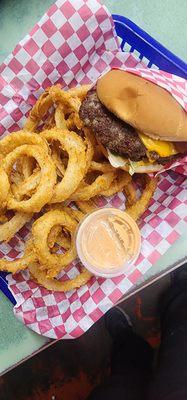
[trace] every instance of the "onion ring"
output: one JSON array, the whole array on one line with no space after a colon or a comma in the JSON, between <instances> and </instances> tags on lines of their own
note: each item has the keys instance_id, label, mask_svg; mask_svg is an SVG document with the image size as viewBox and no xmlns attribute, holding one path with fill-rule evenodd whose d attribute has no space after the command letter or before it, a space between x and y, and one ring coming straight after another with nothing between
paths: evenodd
<instances>
[{"instance_id":1,"label":"onion ring","mask_svg":"<svg viewBox=\"0 0 187 400\"><path fill-rule=\"evenodd\" d=\"M72 130L74 130L75 127L77 129L80 130L83 128L83 123L80 118L78 112L72 112L67 119L66 122L67 129Z\"/></svg>"},{"instance_id":2,"label":"onion ring","mask_svg":"<svg viewBox=\"0 0 187 400\"><path fill-rule=\"evenodd\" d=\"M136 203L137 198L136 195L136 190L134 186L132 179L127 185L126 184L123 190L126 197L126 206L131 206Z\"/></svg>"},{"instance_id":3,"label":"onion ring","mask_svg":"<svg viewBox=\"0 0 187 400\"><path fill-rule=\"evenodd\" d=\"M65 212L72 218L76 220L74 221L80 222L84 216L84 213L79 210L69 207L66 206L62 203L57 203L55 204L49 205L49 210L60 210Z\"/></svg>"},{"instance_id":4,"label":"onion ring","mask_svg":"<svg viewBox=\"0 0 187 400\"><path fill-rule=\"evenodd\" d=\"M38 163L41 170L40 175L41 173L40 183L37 188L35 193L27 200L22 200L20 201L15 199L13 194L11 190L8 198L7 208L23 212L30 213L35 212L39 212L44 205L49 202L53 194L53 190L56 182L56 170L51 158L40 146L34 145L24 145L17 148L6 156L3 162L3 166L7 174L10 175L12 167L16 161L19 157L27 155L35 158Z\"/></svg>"},{"instance_id":5,"label":"onion ring","mask_svg":"<svg viewBox=\"0 0 187 400\"><path fill-rule=\"evenodd\" d=\"M0 225L0 241L4 241L8 242L28 221L32 218L32 214L28 214L22 213L17 212L10 220L5 222L4 224Z\"/></svg>"},{"instance_id":6,"label":"onion ring","mask_svg":"<svg viewBox=\"0 0 187 400\"><path fill-rule=\"evenodd\" d=\"M39 264L37 262L33 262L29 264L29 270L33 279L37 281L36 282L44 287L49 290L56 291L67 292L71 290L76 289L84 285L89 281L92 276L92 275L89 271L84 268L83 267L81 273L74 278L73 279L69 279L63 282L58 280L54 279L47 278L45 271L41 271L39 268Z\"/></svg>"},{"instance_id":7,"label":"onion ring","mask_svg":"<svg viewBox=\"0 0 187 400\"><path fill-rule=\"evenodd\" d=\"M106 162L100 162L92 161L90 165L90 168L88 169L95 171L99 171L104 173L109 172L113 172L117 170L113 167L112 167L110 163Z\"/></svg>"},{"instance_id":8,"label":"onion ring","mask_svg":"<svg viewBox=\"0 0 187 400\"><path fill-rule=\"evenodd\" d=\"M51 113L47 119L46 119L44 124L43 125L41 130L44 131L42 130L50 129L55 127L55 120L53 112L52 115Z\"/></svg>"},{"instance_id":9,"label":"onion ring","mask_svg":"<svg viewBox=\"0 0 187 400\"><path fill-rule=\"evenodd\" d=\"M73 112L68 115L69 116L65 118L65 113L62 106L60 105L58 105L55 111L55 119L56 127L60 129L65 129L72 130L75 128L77 128L79 130L83 128L83 123L80 118L78 112Z\"/></svg>"},{"instance_id":10,"label":"onion ring","mask_svg":"<svg viewBox=\"0 0 187 400\"><path fill-rule=\"evenodd\" d=\"M80 222L84 216L84 213L81 211L68 206L65 206L64 203L54 203L56 204L51 204L48 206L47 207L47 211L58 210L66 212L71 218L78 222Z\"/></svg>"},{"instance_id":11,"label":"onion ring","mask_svg":"<svg viewBox=\"0 0 187 400\"><path fill-rule=\"evenodd\" d=\"M47 238L47 244L49 248L53 248L56 242L57 237L58 237L62 230L62 227L59 225L54 225L50 231Z\"/></svg>"},{"instance_id":12,"label":"onion ring","mask_svg":"<svg viewBox=\"0 0 187 400\"><path fill-rule=\"evenodd\" d=\"M69 238L61 234L61 235L58 236L56 240L56 244L65 249L65 250L69 250L71 246L71 242Z\"/></svg>"},{"instance_id":13,"label":"onion ring","mask_svg":"<svg viewBox=\"0 0 187 400\"><path fill-rule=\"evenodd\" d=\"M1 209L0 218L0 222L1 224L7 222L8 220L8 218L5 213L5 210L2 211Z\"/></svg>"},{"instance_id":14,"label":"onion ring","mask_svg":"<svg viewBox=\"0 0 187 400\"><path fill-rule=\"evenodd\" d=\"M9 154L11 152L16 148L23 145L37 145L42 147L43 151L47 152L48 154L49 150L48 145L44 138L35 133L30 132L21 130L23 131L18 131L10 134L5 137L1 140L0 141L0 153L1 153L5 156Z\"/></svg>"},{"instance_id":15,"label":"onion ring","mask_svg":"<svg viewBox=\"0 0 187 400\"><path fill-rule=\"evenodd\" d=\"M73 208L68 207L64 207L63 209L67 214L78 222L80 222L84 217L84 213L81 212L81 211L73 209Z\"/></svg>"},{"instance_id":16,"label":"onion ring","mask_svg":"<svg viewBox=\"0 0 187 400\"><path fill-rule=\"evenodd\" d=\"M100 192L100 196L101 195L108 197L113 195L123 190L130 181L131 180L131 176L126 172L121 170L118 173L118 175L111 184L111 186L106 190Z\"/></svg>"},{"instance_id":17,"label":"onion ring","mask_svg":"<svg viewBox=\"0 0 187 400\"><path fill-rule=\"evenodd\" d=\"M13 191L15 198L19 200L23 198L25 195L30 196L31 196L39 184L40 182L41 175L40 170L39 171L37 167L34 172L27 179L20 183L17 187L13 189ZM11 188L12 190L12 187Z\"/></svg>"},{"instance_id":18,"label":"onion ring","mask_svg":"<svg viewBox=\"0 0 187 400\"><path fill-rule=\"evenodd\" d=\"M4 259L0 259L0 270L2 271L6 271L14 274L20 270L23 270L27 268L32 262L36 261L36 257L32 249L31 242L30 240L27 244L24 255L20 258L13 261L9 261Z\"/></svg>"},{"instance_id":19,"label":"onion ring","mask_svg":"<svg viewBox=\"0 0 187 400\"><path fill-rule=\"evenodd\" d=\"M53 146L51 146L51 156L54 163L56 167L57 171L57 175L61 177L63 177L65 174L65 169L66 171L65 165L64 165L60 155L60 151L61 151L60 147L55 146L56 143L55 142Z\"/></svg>"},{"instance_id":20,"label":"onion ring","mask_svg":"<svg viewBox=\"0 0 187 400\"><path fill-rule=\"evenodd\" d=\"M86 148L82 139L75 132L66 130L62 131L56 128L41 133L42 137L46 139L49 143L54 140L59 141L61 146L63 150L67 152L69 156L68 164L63 178L60 182L56 184L51 202L51 203L55 203L64 201L70 197L71 195L77 188L83 178L86 165L86 156L85 154Z\"/></svg>"},{"instance_id":21,"label":"onion ring","mask_svg":"<svg viewBox=\"0 0 187 400\"><path fill-rule=\"evenodd\" d=\"M84 131L86 146L87 144L86 159L86 163L85 174L86 174L90 167L91 162L93 158L94 153L94 149L93 136L88 128L84 128L83 131Z\"/></svg>"},{"instance_id":22,"label":"onion ring","mask_svg":"<svg viewBox=\"0 0 187 400\"><path fill-rule=\"evenodd\" d=\"M20 173L23 178L26 179L31 175L35 167L35 165L34 160L28 157L22 157L19 161L18 159L17 168L17 169Z\"/></svg>"},{"instance_id":23,"label":"onion ring","mask_svg":"<svg viewBox=\"0 0 187 400\"><path fill-rule=\"evenodd\" d=\"M58 83L57 85L51 86L49 89L49 94L51 97L54 103L60 104L64 107L69 108L67 109L75 112L78 112L81 105L81 101L77 96L73 96L67 91L62 90L61 86Z\"/></svg>"},{"instance_id":24,"label":"onion ring","mask_svg":"<svg viewBox=\"0 0 187 400\"><path fill-rule=\"evenodd\" d=\"M75 96L81 99L81 101L85 98L88 92L91 88L91 85L87 84L88 85L82 85L78 87L74 87L68 90L68 92L71 96L75 97Z\"/></svg>"},{"instance_id":25,"label":"onion ring","mask_svg":"<svg viewBox=\"0 0 187 400\"><path fill-rule=\"evenodd\" d=\"M33 241L34 250L36 254L41 265L46 267L48 270L48 276L53 277L57 275L63 268L73 261L76 257L76 250L74 240L74 236L77 225L76 221L69 216L66 212L59 210L53 210L46 213L35 222L32 227ZM51 230L55 225L60 225L67 230L70 234L72 238L72 242L71 247L65 254L51 254L51 253L47 245L48 236Z\"/></svg>"},{"instance_id":26,"label":"onion ring","mask_svg":"<svg viewBox=\"0 0 187 400\"><path fill-rule=\"evenodd\" d=\"M64 235L63 232L62 227L58 225L54 226L53 227L48 236L47 241L48 247L53 250L50 251L55 252L56 252L55 245L56 244L62 247L66 250L69 250L71 246L71 242L70 238Z\"/></svg>"},{"instance_id":27,"label":"onion ring","mask_svg":"<svg viewBox=\"0 0 187 400\"><path fill-rule=\"evenodd\" d=\"M6 204L7 204L7 200L10 188L10 185L8 177L6 173L3 168L0 167L0 207L1 209L5 208Z\"/></svg>"},{"instance_id":28,"label":"onion ring","mask_svg":"<svg viewBox=\"0 0 187 400\"><path fill-rule=\"evenodd\" d=\"M151 178L148 176L146 176L146 181L147 183L140 198L136 203L129 207L127 207L125 211L136 221L137 220L141 217L147 208L152 197L157 187L158 182L158 178Z\"/></svg>"},{"instance_id":29,"label":"onion ring","mask_svg":"<svg viewBox=\"0 0 187 400\"><path fill-rule=\"evenodd\" d=\"M17 170L13 170L11 173L10 179L11 185L11 186L15 185L15 187L19 187L17 186L22 183L23 179L22 181L23 178Z\"/></svg>"},{"instance_id":30,"label":"onion ring","mask_svg":"<svg viewBox=\"0 0 187 400\"><path fill-rule=\"evenodd\" d=\"M55 119L56 127L60 129L66 130L67 129L67 125L65 117L64 112L61 106L57 106L56 110L55 111Z\"/></svg>"},{"instance_id":31,"label":"onion ring","mask_svg":"<svg viewBox=\"0 0 187 400\"><path fill-rule=\"evenodd\" d=\"M18 192L20 188L20 185L24 184L27 179L29 179L33 172L36 166L35 160L29 157L24 156L19 159L18 160L16 164L16 170L13 170L11 174L11 182L15 182L15 184L11 185L11 189L13 192L16 198L19 198ZM24 193L27 194L27 193L28 192Z\"/></svg>"},{"instance_id":32,"label":"onion ring","mask_svg":"<svg viewBox=\"0 0 187 400\"><path fill-rule=\"evenodd\" d=\"M78 208L85 214L90 213L97 209L97 207L93 201L94 200L90 200L86 201L76 201L75 203Z\"/></svg>"},{"instance_id":33,"label":"onion ring","mask_svg":"<svg viewBox=\"0 0 187 400\"><path fill-rule=\"evenodd\" d=\"M71 200L75 201L84 200L88 200L93 197L100 194L101 190L107 190L110 186L112 182L115 178L116 176L116 172L107 172L109 173L104 173L101 175L97 177L93 183L89 185L84 182L80 184L80 185L76 191L71 195Z\"/></svg>"},{"instance_id":34,"label":"onion ring","mask_svg":"<svg viewBox=\"0 0 187 400\"><path fill-rule=\"evenodd\" d=\"M84 213L82 211L75 209L71 207L66 206L62 203L57 203L55 204L50 204L47 208L48 211L57 210L63 211L65 212L73 219L77 222L80 222L84 217ZM57 228L56 226L56 230L57 232ZM55 234L55 229L54 232Z\"/></svg>"},{"instance_id":35,"label":"onion ring","mask_svg":"<svg viewBox=\"0 0 187 400\"><path fill-rule=\"evenodd\" d=\"M24 126L24 130L32 132L34 132L37 127L39 123L53 104L53 101L50 94L48 90L46 90L39 98L36 102L34 106L31 110Z\"/></svg>"}]
</instances>

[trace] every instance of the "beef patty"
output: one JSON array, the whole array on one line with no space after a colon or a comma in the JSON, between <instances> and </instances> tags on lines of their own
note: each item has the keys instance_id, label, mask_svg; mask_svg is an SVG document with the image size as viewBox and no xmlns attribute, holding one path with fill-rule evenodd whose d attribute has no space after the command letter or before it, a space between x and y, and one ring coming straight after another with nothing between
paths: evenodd
<instances>
[{"instance_id":1,"label":"beef patty","mask_svg":"<svg viewBox=\"0 0 187 400\"><path fill-rule=\"evenodd\" d=\"M80 117L86 126L91 128L96 136L99 142L105 147L119 155L129 158L133 161L138 161L146 156L146 149L144 145L141 141L139 137L134 128L122 121L113 114L106 109L102 104L98 98L95 90L91 90L87 95L82 104L79 111Z\"/></svg>"},{"instance_id":2,"label":"beef patty","mask_svg":"<svg viewBox=\"0 0 187 400\"><path fill-rule=\"evenodd\" d=\"M156 163L164 165L177 160L186 155L186 153L177 153L177 154L165 157L160 157L159 154L153 151L154 152L150 152L151 159L155 161Z\"/></svg>"}]
</instances>

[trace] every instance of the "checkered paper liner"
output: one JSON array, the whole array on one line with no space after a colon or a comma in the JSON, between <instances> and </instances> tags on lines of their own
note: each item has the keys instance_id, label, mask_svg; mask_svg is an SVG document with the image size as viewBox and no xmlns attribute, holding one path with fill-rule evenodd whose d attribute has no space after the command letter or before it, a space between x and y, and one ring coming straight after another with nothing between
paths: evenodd
<instances>
[{"instance_id":1,"label":"checkered paper liner","mask_svg":"<svg viewBox=\"0 0 187 400\"><path fill-rule=\"evenodd\" d=\"M186 83L184 79L156 70L150 70L132 53L121 53L111 16L105 7L96 0L74 0L70 1L58 0L48 11L25 38L17 45L13 52L0 67L1 74L0 81L0 134L3 135L21 128L30 109L44 89L55 83L60 83L65 87L71 87L82 84L96 81L101 74L112 67L124 68L130 72L139 74L166 88L179 101L183 108L187 110ZM144 214L141 224L142 246L140 255L136 264L135 271L127 277L123 275L112 279L106 279L93 277L88 283L79 289L67 293L51 292L39 286L29 278L28 271L21 272L13 276L8 276L9 287L17 302L13 312L22 322L35 331L50 338L72 338L79 337L127 292L136 282L168 249L180 236L187 226L186 207L187 203L186 178L186 160L185 158L168 172L163 172L156 192L149 207ZM0 245L0 255L12 259L20 256L31 227L27 224L9 243ZM113 206L124 210L125 204L124 194L120 193L110 198L100 198L97 206ZM78 273L80 265L77 259L62 274L62 279L74 277Z\"/></svg>"}]
</instances>

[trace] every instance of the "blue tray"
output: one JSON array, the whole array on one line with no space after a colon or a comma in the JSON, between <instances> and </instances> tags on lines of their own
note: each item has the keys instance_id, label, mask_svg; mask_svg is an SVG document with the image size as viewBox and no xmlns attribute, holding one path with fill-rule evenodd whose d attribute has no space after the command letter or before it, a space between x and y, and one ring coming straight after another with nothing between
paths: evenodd
<instances>
[{"instance_id":1,"label":"blue tray","mask_svg":"<svg viewBox=\"0 0 187 400\"><path fill-rule=\"evenodd\" d=\"M121 41L121 47L122 51L128 51L133 52L135 51L139 58L145 62L148 67L157 67L168 72L170 72L187 79L187 64L168 50L144 31L126 17L114 14L113 17L117 34ZM0 273L0 290L8 297L10 301L14 304L16 303L14 298L8 288L6 278L7 273Z\"/></svg>"},{"instance_id":2,"label":"blue tray","mask_svg":"<svg viewBox=\"0 0 187 400\"><path fill-rule=\"evenodd\" d=\"M155 66L163 70L177 75L187 79L187 64L171 52L139 27L134 23L128 19L126 17L114 14L113 17L117 34L121 41L121 47L122 51L128 51L132 52L135 51L140 59L144 61L149 68Z\"/></svg>"},{"instance_id":3,"label":"blue tray","mask_svg":"<svg viewBox=\"0 0 187 400\"><path fill-rule=\"evenodd\" d=\"M0 272L0 289L8 298L15 306L16 302L12 294L8 288L7 282L6 278L7 274L8 273Z\"/></svg>"}]
</instances>

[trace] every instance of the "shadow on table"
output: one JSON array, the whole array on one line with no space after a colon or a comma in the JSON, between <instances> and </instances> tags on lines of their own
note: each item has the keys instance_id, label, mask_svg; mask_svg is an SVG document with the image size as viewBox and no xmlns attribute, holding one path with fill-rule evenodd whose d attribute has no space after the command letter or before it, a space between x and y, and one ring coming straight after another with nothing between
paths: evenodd
<instances>
[{"instance_id":1,"label":"shadow on table","mask_svg":"<svg viewBox=\"0 0 187 400\"><path fill-rule=\"evenodd\" d=\"M110 355L111 341L104 325L104 319L101 319L84 335L78 339L72 340L58 341L52 346L0 378L0 400L84 400L94 386L98 384L110 372ZM137 332L146 338L153 347L158 347L160 334L159 327L158 303L161 293L170 285L170 277L166 276L159 281L145 289L121 304L121 305L129 315Z\"/></svg>"}]
</instances>

